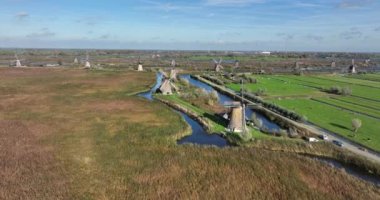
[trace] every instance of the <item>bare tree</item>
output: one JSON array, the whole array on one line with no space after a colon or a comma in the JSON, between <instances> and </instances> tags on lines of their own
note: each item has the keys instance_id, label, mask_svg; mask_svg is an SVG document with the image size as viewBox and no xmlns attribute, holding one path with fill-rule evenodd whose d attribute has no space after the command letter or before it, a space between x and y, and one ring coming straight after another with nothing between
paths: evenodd
<instances>
[{"instance_id":1,"label":"bare tree","mask_svg":"<svg viewBox=\"0 0 380 200\"><path fill-rule=\"evenodd\" d=\"M362 121L361 120L356 118L357 119L353 119L352 122L353 132L354 130L355 134L362 125Z\"/></svg>"}]
</instances>

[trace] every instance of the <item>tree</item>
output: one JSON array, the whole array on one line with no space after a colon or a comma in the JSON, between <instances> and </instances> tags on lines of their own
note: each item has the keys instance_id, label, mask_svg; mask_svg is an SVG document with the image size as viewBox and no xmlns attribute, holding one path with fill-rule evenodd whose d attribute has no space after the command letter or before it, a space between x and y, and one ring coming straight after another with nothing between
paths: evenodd
<instances>
[{"instance_id":1,"label":"tree","mask_svg":"<svg viewBox=\"0 0 380 200\"><path fill-rule=\"evenodd\" d=\"M354 130L355 134L362 125L362 121L359 119L353 119L352 122L353 132Z\"/></svg>"}]
</instances>

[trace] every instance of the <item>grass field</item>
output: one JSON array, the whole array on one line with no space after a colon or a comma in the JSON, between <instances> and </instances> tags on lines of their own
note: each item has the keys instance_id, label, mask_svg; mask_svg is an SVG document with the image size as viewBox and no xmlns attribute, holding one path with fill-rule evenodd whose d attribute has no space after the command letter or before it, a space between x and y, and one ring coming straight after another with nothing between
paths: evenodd
<instances>
[{"instance_id":1,"label":"grass field","mask_svg":"<svg viewBox=\"0 0 380 200\"><path fill-rule=\"evenodd\" d=\"M252 76L258 80L258 84L246 84L246 88L252 91L256 91L260 88L265 89L266 93L263 98L307 117L309 121L333 132L337 133L355 141L373 149L380 151L380 136L378 133L380 125L380 87L377 81L364 80L367 76L372 78L380 75L376 74L367 74L369 75L357 75L353 76L329 75L298 76L290 75L276 75L270 76L266 75ZM333 95L321 92L321 88L329 88L334 86L347 87L352 88L352 96L345 96ZM364 122L356 137L352 137L351 119L358 118ZM241 86L234 84L230 84L226 86L238 92ZM357 76L361 76L361 79L356 79ZM374 117L372 118L365 115L367 115Z\"/></svg>"},{"instance_id":2,"label":"grass field","mask_svg":"<svg viewBox=\"0 0 380 200\"><path fill-rule=\"evenodd\" d=\"M260 89L265 90L264 98L283 97L291 97L296 96L294 97L305 96L303 97L312 96L317 96L322 94L317 89L304 86L296 84L289 83L288 81L283 81L277 78L277 76L254 76L258 82L257 84L245 84L245 88L252 92L256 92ZM240 84L229 84L226 86L236 91L240 91Z\"/></svg>"},{"instance_id":3,"label":"grass field","mask_svg":"<svg viewBox=\"0 0 380 200\"><path fill-rule=\"evenodd\" d=\"M54 69L0 69L0 161L0 199L201 199L366 199L380 199L380 192L378 188L314 160L298 155L247 148L201 148L190 145L178 146L176 141L188 127L181 117L170 109L158 102L152 102L129 95L146 89L154 82L155 74L120 71L94 71Z\"/></svg>"},{"instance_id":4,"label":"grass field","mask_svg":"<svg viewBox=\"0 0 380 200\"><path fill-rule=\"evenodd\" d=\"M212 62L213 59L219 60L220 58L224 60L224 61L229 60L229 61L238 60L241 62L244 61L248 61L267 62L285 61L289 61L289 58L283 58L279 56L274 55L266 56L262 55L250 56L212 56L203 55L201 56L191 56L187 59L193 60L204 61L208 61Z\"/></svg>"},{"instance_id":5,"label":"grass field","mask_svg":"<svg viewBox=\"0 0 380 200\"><path fill-rule=\"evenodd\" d=\"M380 111L372 108L368 108L364 106L359 105L346 102L338 100L340 99L338 98L316 98L312 99L314 100L326 103L330 105L335 106L339 108L346 109L346 110L365 115L368 115L372 117L377 118L380 120Z\"/></svg>"},{"instance_id":6,"label":"grass field","mask_svg":"<svg viewBox=\"0 0 380 200\"><path fill-rule=\"evenodd\" d=\"M320 76L280 76L279 78L282 80L288 81L292 83L318 88L323 88L327 89L334 86L346 87L350 87L352 91L352 95L355 96L368 99L375 101L379 101L380 97L380 88L376 88L363 85L359 85L352 83L348 83L334 80L337 78L339 79L339 76L330 77L326 78L326 77L321 78Z\"/></svg>"},{"instance_id":7,"label":"grass field","mask_svg":"<svg viewBox=\"0 0 380 200\"><path fill-rule=\"evenodd\" d=\"M339 134L349 139L357 142L369 147L373 149L380 150L380 135L378 134L379 126L379 120L374 119L369 117L342 110L338 108L331 106L315 101L307 99L293 99L291 100L276 100L275 103L279 105L295 111L303 115L307 116L308 120L318 125L331 131ZM362 122L362 128L358 132L356 137L353 137L353 133L352 129L351 120L355 118L359 118ZM370 141L366 140L370 137Z\"/></svg>"}]
</instances>

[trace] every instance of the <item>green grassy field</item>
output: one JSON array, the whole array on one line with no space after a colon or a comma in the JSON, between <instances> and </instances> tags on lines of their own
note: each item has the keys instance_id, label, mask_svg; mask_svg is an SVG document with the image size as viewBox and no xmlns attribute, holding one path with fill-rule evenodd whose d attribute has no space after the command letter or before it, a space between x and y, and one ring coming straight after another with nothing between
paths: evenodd
<instances>
[{"instance_id":1,"label":"green grassy field","mask_svg":"<svg viewBox=\"0 0 380 200\"><path fill-rule=\"evenodd\" d=\"M212 62L213 59L219 60L221 58L224 60L232 60L247 61L267 62L285 61L289 61L289 58L283 58L275 55L265 56L261 55L251 56L216 56L218 57L210 56L203 55L201 56L191 56L187 59L193 60L208 61Z\"/></svg>"},{"instance_id":2,"label":"green grassy field","mask_svg":"<svg viewBox=\"0 0 380 200\"><path fill-rule=\"evenodd\" d=\"M356 97L348 96L338 96L336 97L331 97L333 98L341 101L350 103L354 105L361 105L359 106L370 108L376 110L380 110L380 102L376 101L373 101L360 98Z\"/></svg>"},{"instance_id":3,"label":"green grassy field","mask_svg":"<svg viewBox=\"0 0 380 200\"><path fill-rule=\"evenodd\" d=\"M256 84L245 84L245 88L252 92L257 92L260 88L265 90L264 98L283 97L304 96L302 97L313 96L317 96L323 94L316 89L296 84L292 84L291 82L287 81L283 81L277 78L277 76L252 76L257 79L258 83ZM240 84L229 84L226 86L236 91L240 91Z\"/></svg>"},{"instance_id":4,"label":"green grassy field","mask_svg":"<svg viewBox=\"0 0 380 200\"><path fill-rule=\"evenodd\" d=\"M368 108L350 103L340 101L338 98L334 99L335 98L313 98L313 100L314 100L326 103L332 106L337 106L335 107L340 108L350 110L353 112L365 115L366 114L375 118L378 118L380 121L380 111L375 109L369 108Z\"/></svg>"},{"instance_id":5,"label":"green grassy field","mask_svg":"<svg viewBox=\"0 0 380 200\"><path fill-rule=\"evenodd\" d=\"M330 78L332 77L326 78L321 78L317 76L287 76L283 75L285 76L279 76L280 79L283 80L291 82L291 83L303 85L318 88L323 88L327 89L334 86L347 87L351 88L352 92L352 95L355 96L369 99L374 101L378 101L380 98L380 88L375 88L362 85L359 85L347 83L336 81L333 79L336 77Z\"/></svg>"},{"instance_id":6,"label":"green grassy field","mask_svg":"<svg viewBox=\"0 0 380 200\"><path fill-rule=\"evenodd\" d=\"M365 116L346 111L341 109L318 102L306 99L294 99L290 100L279 100L273 101L279 105L295 111L303 115L307 116L308 120L316 124L317 125L339 134L349 139L357 142L364 145L376 150L380 150L380 135L378 134L380 121L366 116ZM351 120L355 118L359 118L362 122L363 126L359 130L356 137L353 137L353 133L352 129ZM370 137L370 141L366 140Z\"/></svg>"},{"instance_id":7,"label":"green grassy field","mask_svg":"<svg viewBox=\"0 0 380 200\"><path fill-rule=\"evenodd\" d=\"M346 77L348 78L361 79L366 80L380 82L380 74L367 74L363 75L352 75Z\"/></svg>"},{"instance_id":8,"label":"green grassy field","mask_svg":"<svg viewBox=\"0 0 380 200\"><path fill-rule=\"evenodd\" d=\"M329 130L335 132L355 141L373 149L380 151L380 136L377 134L380 126L380 120L366 116L366 114L376 118L380 118L380 89L378 83L374 81L351 78L338 75L297 76L291 75L277 75L272 76L264 75L254 76L258 80L258 84L246 84L246 88L252 91L256 91L260 88L266 89L266 94L262 97L267 100L275 103L290 110L294 110L299 114L306 116L309 121ZM333 95L321 92L320 89L333 87L331 86L351 87L353 96L345 96ZM353 118L358 118L363 121L363 125L356 137L352 137L351 122ZM235 84L229 84L226 86L236 91L240 90L240 86ZM369 74L370 77L375 77L379 74ZM372 141L366 141L369 137ZM364 77L367 75L360 75ZM322 102L314 101L317 100Z\"/></svg>"},{"instance_id":9,"label":"green grassy field","mask_svg":"<svg viewBox=\"0 0 380 200\"><path fill-rule=\"evenodd\" d=\"M337 199L380 199L380 189L349 175L343 171L335 169L309 158L299 155L242 147L220 149L213 147L200 147L189 145L178 146L175 141L183 136L188 127L180 115L161 103L148 101L142 98L129 95L146 89L154 83L155 75L151 73L141 73L125 71L97 71L50 69L7 69L0 69L0 84L2 88L0 92L0 172L0 199L200 199Z\"/></svg>"}]
</instances>

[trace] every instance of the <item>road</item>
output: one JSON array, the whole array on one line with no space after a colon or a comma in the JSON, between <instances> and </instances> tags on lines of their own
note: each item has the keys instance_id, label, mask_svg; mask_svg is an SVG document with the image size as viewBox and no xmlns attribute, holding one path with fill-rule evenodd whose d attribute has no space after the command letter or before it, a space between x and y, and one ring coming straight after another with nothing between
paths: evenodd
<instances>
[{"instance_id":1,"label":"road","mask_svg":"<svg viewBox=\"0 0 380 200\"><path fill-rule=\"evenodd\" d=\"M365 157L370 160L380 163L380 154L364 147L349 140L330 131L326 130L311 123L305 124L305 126L307 126L311 129L313 129L322 134L320 135L324 134L328 136L329 138L328 140L332 142L333 140L337 140L343 142L343 148L354 153L362 156ZM367 150L365 151L364 151L358 148L361 148Z\"/></svg>"}]
</instances>

